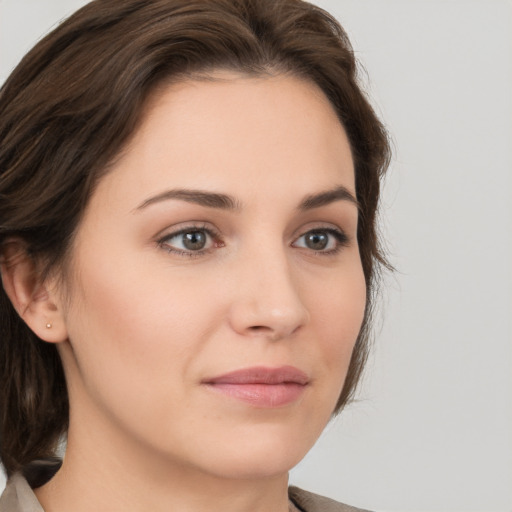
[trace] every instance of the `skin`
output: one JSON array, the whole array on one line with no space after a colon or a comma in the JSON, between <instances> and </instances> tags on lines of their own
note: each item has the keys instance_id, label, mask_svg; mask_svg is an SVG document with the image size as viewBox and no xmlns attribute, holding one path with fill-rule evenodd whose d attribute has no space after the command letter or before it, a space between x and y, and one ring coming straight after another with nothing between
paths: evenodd
<instances>
[{"instance_id":1,"label":"skin","mask_svg":"<svg viewBox=\"0 0 512 512\"><path fill-rule=\"evenodd\" d=\"M58 344L68 383L71 408L68 447L62 470L36 493L46 512L75 511L287 511L287 472L305 456L328 422L340 393L364 313L365 285L357 241L357 205L343 197L316 208L297 209L307 196L343 187L355 196L354 169L347 137L328 100L316 86L291 76L251 77L220 71L210 80L191 80L163 88L151 100L142 125L112 169L98 184L76 234L67 276L46 282L26 320L42 338ZM252 366L276 367L289 364L305 372L310 380L299 399L278 408L259 407L209 390L203 383L208 378ZM162 198L161 194L174 189L194 189L232 195L238 207L234 210L210 207L177 198ZM203 251L190 251L183 244L183 237L170 235L182 229L214 231ZM304 235L314 230L328 240L327 249L313 250ZM340 230L345 238L341 245L327 230Z\"/></svg>"}]
</instances>

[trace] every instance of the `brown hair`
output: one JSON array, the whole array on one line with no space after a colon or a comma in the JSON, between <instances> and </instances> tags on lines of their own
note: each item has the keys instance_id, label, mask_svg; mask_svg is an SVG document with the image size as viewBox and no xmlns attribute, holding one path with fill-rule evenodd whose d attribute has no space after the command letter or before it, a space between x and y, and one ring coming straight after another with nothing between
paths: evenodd
<instances>
[{"instance_id":1,"label":"brown hair","mask_svg":"<svg viewBox=\"0 0 512 512\"><path fill-rule=\"evenodd\" d=\"M139 125L144 106L151 92L162 82L219 69L236 70L250 74L291 73L317 84L329 99L344 126L352 149L356 172L356 194L361 205L358 228L358 239L368 295L365 319L353 353L346 381L336 408L338 412L352 396L367 357L370 320L378 266L385 263L377 242L376 223L380 179L389 162L389 146L386 133L357 83L357 68L350 42L340 25L324 10L300 0L95 0L81 9L42 40L24 58L0 90L0 249L11 237L22 238L31 257L44 262L47 270L59 267L68 255L70 242L97 181ZM62 366L55 347L37 338L18 316L2 288L0 294L0 457L9 475L35 459L52 456L68 424L68 399Z\"/></svg>"}]
</instances>

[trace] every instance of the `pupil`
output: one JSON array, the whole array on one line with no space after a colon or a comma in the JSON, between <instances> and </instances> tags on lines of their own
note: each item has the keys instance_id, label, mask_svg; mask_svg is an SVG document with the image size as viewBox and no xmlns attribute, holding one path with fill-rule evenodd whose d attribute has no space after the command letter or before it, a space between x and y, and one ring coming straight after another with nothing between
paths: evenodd
<instances>
[{"instance_id":1,"label":"pupil","mask_svg":"<svg viewBox=\"0 0 512 512\"><path fill-rule=\"evenodd\" d=\"M306 240L306 245L310 248L316 250L320 250L325 249L328 243L328 236L324 233L319 233L318 232L307 235Z\"/></svg>"},{"instance_id":2,"label":"pupil","mask_svg":"<svg viewBox=\"0 0 512 512\"><path fill-rule=\"evenodd\" d=\"M199 250L205 247L206 241L206 237L204 233L197 231L196 232L192 232L184 234L184 245L187 249L192 250Z\"/></svg>"}]
</instances>

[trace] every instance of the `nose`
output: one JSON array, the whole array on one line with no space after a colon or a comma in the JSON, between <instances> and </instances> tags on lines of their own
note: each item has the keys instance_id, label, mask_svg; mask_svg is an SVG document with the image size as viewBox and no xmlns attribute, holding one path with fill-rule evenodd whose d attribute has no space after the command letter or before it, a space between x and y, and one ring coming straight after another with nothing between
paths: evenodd
<instances>
[{"instance_id":1,"label":"nose","mask_svg":"<svg viewBox=\"0 0 512 512\"><path fill-rule=\"evenodd\" d=\"M229 313L229 320L232 328L241 335L253 337L263 337L275 341L289 337L309 322L309 312L301 298L298 279L294 278L292 270L285 256L278 256L274 253L263 257L250 258L250 261L241 262L237 271L234 296Z\"/></svg>"}]
</instances>

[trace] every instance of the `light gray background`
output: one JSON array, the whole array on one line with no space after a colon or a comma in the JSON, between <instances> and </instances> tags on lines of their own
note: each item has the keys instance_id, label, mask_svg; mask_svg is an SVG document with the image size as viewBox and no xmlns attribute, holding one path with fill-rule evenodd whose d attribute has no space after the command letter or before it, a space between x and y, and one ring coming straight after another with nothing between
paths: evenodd
<instances>
[{"instance_id":1,"label":"light gray background","mask_svg":"<svg viewBox=\"0 0 512 512\"><path fill-rule=\"evenodd\" d=\"M512 512L512 158L512 2L508 0L316 0L317 4L333 12L346 28L370 78L364 81L395 140L395 159L384 191L383 228L398 273L388 281L381 316L383 320L360 399L330 426L310 454L292 474L291 481L306 488L371 510L401 512ZM86 2L78 0L0 0L0 79L2 83L17 61L55 22Z\"/></svg>"}]
</instances>

